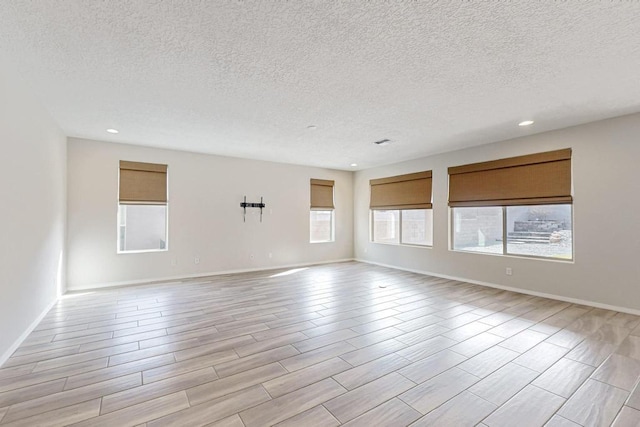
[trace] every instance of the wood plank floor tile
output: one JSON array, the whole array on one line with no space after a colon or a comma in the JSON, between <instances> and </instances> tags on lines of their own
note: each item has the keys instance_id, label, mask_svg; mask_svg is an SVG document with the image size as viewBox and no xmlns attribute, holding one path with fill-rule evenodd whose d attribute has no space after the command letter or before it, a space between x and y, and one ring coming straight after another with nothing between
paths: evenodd
<instances>
[{"instance_id":1,"label":"wood plank floor tile","mask_svg":"<svg viewBox=\"0 0 640 427\"><path fill-rule=\"evenodd\" d=\"M3 427L60 427L74 424L98 415L100 408L100 398L96 399L74 405L68 406L52 411L36 415L32 417L20 419L9 423L3 424Z\"/></svg>"},{"instance_id":2,"label":"wood plank floor tile","mask_svg":"<svg viewBox=\"0 0 640 427\"><path fill-rule=\"evenodd\" d=\"M491 329L491 326L486 324L479 321L474 321L463 326L456 328L442 334L442 336L458 341L464 341L490 329Z\"/></svg>"},{"instance_id":3,"label":"wood plank floor tile","mask_svg":"<svg viewBox=\"0 0 640 427\"><path fill-rule=\"evenodd\" d=\"M34 373L64 366L73 365L81 362L88 361L108 356L135 351L139 349L138 343L127 343L129 344L118 345L98 350L90 351L81 353L38 362L32 371Z\"/></svg>"},{"instance_id":4,"label":"wood plank floor tile","mask_svg":"<svg viewBox=\"0 0 640 427\"><path fill-rule=\"evenodd\" d=\"M340 422L344 423L372 409L376 406L398 395L415 386L415 384L401 375L394 372L348 392L325 403L324 405Z\"/></svg>"},{"instance_id":5,"label":"wood plank floor tile","mask_svg":"<svg viewBox=\"0 0 640 427\"><path fill-rule=\"evenodd\" d=\"M471 386L480 380L480 379L460 369L454 367L400 395L399 398L421 413L426 414L430 412L442 404Z\"/></svg>"},{"instance_id":6,"label":"wood plank floor tile","mask_svg":"<svg viewBox=\"0 0 640 427\"><path fill-rule=\"evenodd\" d=\"M142 371L143 383L147 384L175 376L213 366L217 363L225 361L238 359L233 349L225 352L202 356L195 358L151 368Z\"/></svg>"},{"instance_id":7,"label":"wood plank floor tile","mask_svg":"<svg viewBox=\"0 0 640 427\"><path fill-rule=\"evenodd\" d=\"M591 378L608 384L624 390L631 391L638 382L640 375L640 360L633 359L628 357L617 354L612 354L607 359L593 374Z\"/></svg>"},{"instance_id":8,"label":"wood plank floor tile","mask_svg":"<svg viewBox=\"0 0 640 427\"><path fill-rule=\"evenodd\" d=\"M415 410L405 403L397 398L394 398L374 408L343 425L350 427L390 426L405 426L410 424L422 416L422 414Z\"/></svg>"},{"instance_id":9,"label":"wood plank floor tile","mask_svg":"<svg viewBox=\"0 0 640 427\"><path fill-rule=\"evenodd\" d=\"M341 425L332 414L321 405L319 405L275 425L277 427L297 427L302 426L325 427L335 427Z\"/></svg>"},{"instance_id":10,"label":"wood plank floor tile","mask_svg":"<svg viewBox=\"0 0 640 427\"><path fill-rule=\"evenodd\" d=\"M68 390L99 382L104 381L133 373L140 372L146 370L175 363L175 359L172 354L165 354L159 356L143 359L95 370L89 372L72 375L68 377L65 386L65 390Z\"/></svg>"},{"instance_id":11,"label":"wood plank floor tile","mask_svg":"<svg viewBox=\"0 0 640 427\"><path fill-rule=\"evenodd\" d=\"M627 400L625 404L626 405L638 410L640 410L640 383L638 383L633 390Z\"/></svg>"},{"instance_id":12,"label":"wood plank floor tile","mask_svg":"<svg viewBox=\"0 0 640 427\"><path fill-rule=\"evenodd\" d=\"M214 368L219 377L223 378L246 370L261 366L287 358L299 354L299 353L294 346L290 345L276 348L251 355L252 356L243 357L225 362L215 364Z\"/></svg>"},{"instance_id":13,"label":"wood plank floor tile","mask_svg":"<svg viewBox=\"0 0 640 427\"><path fill-rule=\"evenodd\" d=\"M66 366L36 373L32 373L18 377L0 380L0 393L15 389L34 385L59 379L95 370L106 367L108 358L97 359L69 366Z\"/></svg>"},{"instance_id":14,"label":"wood plank floor tile","mask_svg":"<svg viewBox=\"0 0 640 427\"><path fill-rule=\"evenodd\" d=\"M354 389L378 378L407 366L410 362L402 357L395 354L391 354L362 365L355 367L333 376L333 378L337 381L344 387L349 390Z\"/></svg>"},{"instance_id":15,"label":"wood plank floor tile","mask_svg":"<svg viewBox=\"0 0 640 427\"><path fill-rule=\"evenodd\" d=\"M198 346L193 346L174 352L174 356L178 362L193 358L214 353L227 354L227 350L235 349L239 346L244 346L253 344L256 341L248 335L239 337ZM245 355L252 354L254 353L243 353ZM237 351L236 349L236 354L241 354Z\"/></svg>"},{"instance_id":16,"label":"wood plank floor tile","mask_svg":"<svg viewBox=\"0 0 640 427\"><path fill-rule=\"evenodd\" d=\"M412 345L396 352L397 354L413 362L423 359L442 350L457 345L456 341L440 336L431 338L417 344Z\"/></svg>"},{"instance_id":17,"label":"wood plank floor tile","mask_svg":"<svg viewBox=\"0 0 640 427\"><path fill-rule=\"evenodd\" d=\"M190 406L184 390L176 393L164 396L135 405L127 407L123 409L93 418L74 424L73 427L111 427L115 426L122 427L132 427L164 416L187 408Z\"/></svg>"},{"instance_id":18,"label":"wood plank floor tile","mask_svg":"<svg viewBox=\"0 0 640 427\"><path fill-rule=\"evenodd\" d=\"M210 367L175 376L133 388L111 394L105 394L102 400L101 415L116 411L125 407L137 404L163 396L194 387L203 384L212 382L218 378L213 368Z\"/></svg>"},{"instance_id":19,"label":"wood plank floor tile","mask_svg":"<svg viewBox=\"0 0 640 427\"><path fill-rule=\"evenodd\" d=\"M101 397L105 395L122 391L134 388L142 384L140 372L129 375L67 391L63 391L13 405L5 417L5 422L33 416L45 412L51 411Z\"/></svg>"},{"instance_id":20,"label":"wood plank floor tile","mask_svg":"<svg viewBox=\"0 0 640 427\"><path fill-rule=\"evenodd\" d=\"M614 421L611 427L636 427L640 425L640 411L629 407L628 406L624 406Z\"/></svg>"},{"instance_id":21,"label":"wood plank floor tile","mask_svg":"<svg viewBox=\"0 0 640 427\"><path fill-rule=\"evenodd\" d=\"M390 327L365 334L346 340L346 342L350 343L356 347L361 348L367 347L375 344L381 342L391 339L396 338L405 334L402 330L394 327Z\"/></svg>"},{"instance_id":22,"label":"wood plank floor tile","mask_svg":"<svg viewBox=\"0 0 640 427\"><path fill-rule=\"evenodd\" d=\"M263 385L272 397L278 397L327 378L348 370L352 368L352 366L338 357L336 357L292 372L278 377L263 383Z\"/></svg>"},{"instance_id":23,"label":"wood plank floor tile","mask_svg":"<svg viewBox=\"0 0 640 427\"><path fill-rule=\"evenodd\" d=\"M546 342L542 342L537 345L516 358L513 362L537 372L543 372L553 365L565 355L570 350Z\"/></svg>"},{"instance_id":24,"label":"wood plank floor tile","mask_svg":"<svg viewBox=\"0 0 640 427\"><path fill-rule=\"evenodd\" d=\"M245 427L244 423L242 421L239 416L238 414L232 416L211 424L209 424L209 427Z\"/></svg>"},{"instance_id":25,"label":"wood plank floor tile","mask_svg":"<svg viewBox=\"0 0 640 427\"><path fill-rule=\"evenodd\" d=\"M328 378L261 404L253 408L240 412L240 416L246 427L272 425L290 418L327 401L347 391L332 379Z\"/></svg>"},{"instance_id":26,"label":"wood plank floor tile","mask_svg":"<svg viewBox=\"0 0 640 427\"><path fill-rule=\"evenodd\" d=\"M188 426L192 427L208 425L213 422L223 419L244 410L258 405L271 399L271 398L261 385L256 385L202 404L193 406L148 422L146 427L167 427L171 426L176 427Z\"/></svg>"},{"instance_id":27,"label":"wood plank floor tile","mask_svg":"<svg viewBox=\"0 0 640 427\"><path fill-rule=\"evenodd\" d=\"M582 427L581 425L567 419L558 415L554 415L545 425L545 427Z\"/></svg>"},{"instance_id":28,"label":"wood plank floor tile","mask_svg":"<svg viewBox=\"0 0 640 427\"><path fill-rule=\"evenodd\" d=\"M441 426L471 427L476 425L491 412L495 410L496 406L467 391L465 391L460 394L411 425L412 427Z\"/></svg>"},{"instance_id":29,"label":"wood plank floor tile","mask_svg":"<svg viewBox=\"0 0 640 427\"><path fill-rule=\"evenodd\" d=\"M529 385L485 419L484 422L488 427L511 427L516 419L519 427L536 427L544 425L564 403L565 399L537 387Z\"/></svg>"},{"instance_id":30,"label":"wood plank floor tile","mask_svg":"<svg viewBox=\"0 0 640 427\"><path fill-rule=\"evenodd\" d=\"M288 373L279 363L273 363L262 367L256 368L224 378L209 382L205 384L190 388L186 390L189 401L191 405L196 405L254 385L262 383Z\"/></svg>"},{"instance_id":31,"label":"wood plank floor tile","mask_svg":"<svg viewBox=\"0 0 640 427\"><path fill-rule=\"evenodd\" d=\"M562 359L534 380L532 384L563 397L568 398L580 387L593 372L594 368L588 365L573 361L569 359Z\"/></svg>"},{"instance_id":32,"label":"wood plank floor tile","mask_svg":"<svg viewBox=\"0 0 640 427\"><path fill-rule=\"evenodd\" d=\"M4 367L0 369L0 380L10 378L14 378L31 373L36 364L37 363L31 363L29 364L16 366L14 367Z\"/></svg>"},{"instance_id":33,"label":"wood plank floor tile","mask_svg":"<svg viewBox=\"0 0 640 427\"><path fill-rule=\"evenodd\" d=\"M316 337L308 339L302 334L302 338L295 340L293 345L298 351L302 353L317 349L328 345L347 340L358 335L358 334L350 329L346 329L338 331Z\"/></svg>"},{"instance_id":34,"label":"wood plank floor tile","mask_svg":"<svg viewBox=\"0 0 640 427\"><path fill-rule=\"evenodd\" d=\"M493 346L503 341L502 337L485 332L452 346L450 349L467 357L472 357Z\"/></svg>"},{"instance_id":35,"label":"wood plank floor tile","mask_svg":"<svg viewBox=\"0 0 640 427\"><path fill-rule=\"evenodd\" d=\"M56 349L30 353L19 355L18 351L15 352L3 366L4 368L17 367L28 364L33 365L38 362L49 360L54 360L59 357L78 354L81 345L76 345Z\"/></svg>"},{"instance_id":36,"label":"wood plank floor tile","mask_svg":"<svg viewBox=\"0 0 640 427\"><path fill-rule=\"evenodd\" d=\"M470 392L496 405L502 405L538 376L537 372L512 363L509 363L504 366L469 388Z\"/></svg>"},{"instance_id":37,"label":"wood plank floor tile","mask_svg":"<svg viewBox=\"0 0 640 427\"><path fill-rule=\"evenodd\" d=\"M346 342L339 342L315 350L281 360L280 364L290 372L298 370L332 358L338 356L348 354L357 348Z\"/></svg>"},{"instance_id":38,"label":"wood plank floor tile","mask_svg":"<svg viewBox=\"0 0 640 427\"><path fill-rule=\"evenodd\" d=\"M622 407L628 395L625 391L609 385L593 380L588 379L584 384L565 404L558 412L559 415L586 427L595 426L607 426L611 424L619 411Z\"/></svg>"},{"instance_id":39,"label":"wood plank floor tile","mask_svg":"<svg viewBox=\"0 0 640 427\"><path fill-rule=\"evenodd\" d=\"M51 382L40 383L30 386L22 388L18 388L1 393L0 394L0 407L8 407L15 404L45 396L59 392L63 390L67 378L61 378L61 379L50 381Z\"/></svg>"},{"instance_id":40,"label":"wood plank floor tile","mask_svg":"<svg viewBox=\"0 0 640 427\"><path fill-rule=\"evenodd\" d=\"M458 368L466 371L479 378L484 378L518 357L519 353L499 346L495 346L473 357L458 365Z\"/></svg>"},{"instance_id":41,"label":"wood plank floor tile","mask_svg":"<svg viewBox=\"0 0 640 427\"><path fill-rule=\"evenodd\" d=\"M430 379L467 360L466 357L449 350L442 350L436 354L412 363L398 371L401 374L417 384L421 383Z\"/></svg>"},{"instance_id":42,"label":"wood plank floor tile","mask_svg":"<svg viewBox=\"0 0 640 427\"><path fill-rule=\"evenodd\" d=\"M532 348L539 343L548 338L548 335L543 333L530 330L527 329L514 335L500 343L499 346L515 351L519 353L523 353Z\"/></svg>"}]
</instances>

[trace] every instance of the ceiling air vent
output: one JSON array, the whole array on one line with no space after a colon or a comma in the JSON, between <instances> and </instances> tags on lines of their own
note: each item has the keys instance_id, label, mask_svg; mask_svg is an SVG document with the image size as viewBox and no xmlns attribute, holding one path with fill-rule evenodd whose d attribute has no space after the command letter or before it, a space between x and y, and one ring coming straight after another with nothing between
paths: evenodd
<instances>
[{"instance_id":1,"label":"ceiling air vent","mask_svg":"<svg viewBox=\"0 0 640 427\"><path fill-rule=\"evenodd\" d=\"M383 140L375 141L374 144L380 146L385 146L390 144L392 142L388 139L381 139Z\"/></svg>"}]
</instances>

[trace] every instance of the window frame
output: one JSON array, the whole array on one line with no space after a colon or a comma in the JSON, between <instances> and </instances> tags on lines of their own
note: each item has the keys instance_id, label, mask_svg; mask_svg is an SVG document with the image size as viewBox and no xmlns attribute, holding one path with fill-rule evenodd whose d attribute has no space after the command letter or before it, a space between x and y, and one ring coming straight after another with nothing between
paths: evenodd
<instances>
[{"instance_id":1,"label":"window frame","mask_svg":"<svg viewBox=\"0 0 640 427\"><path fill-rule=\"evenodd\" d=\"M310 209L309 214L309 244L326 243L331 243L335 242L335 209ZM330 240L316 240L318 241L311 240L312 218L312 212L329 212L331 218L330 225L331 223L330 236Z\"/></svg>"},{"instance_id":2,"label":"window frame","mask_svg":"<svg viewBox=\"0 0 640 427\"><path fill-rule=\"evenodd\" d=\"M570 206L571 210L571 232L572 236L571 251L571 258L564 258L522 254L516 254L508 252L508 229L507 208L516 206L505 205L493 206L481 206L483 207L502 208L502 253L496 253L466 250L462 249L455 249L454 209L459 209L472 208L470 207L449 207L449 251L484 255L505 257L534 259L538 260L551 261L566 263L575 263L575 258L574 232L574 211L572 203L560 204L566 206ZM554 204L541 204L536 206L554 206Z\"/></svg>"},{"instance_id":3,"label":"window frame","mask_svg":"<svg viewBox=\"0 0 640 427\"><path fill-rule=\"evenodd\" d=\"M120 197L120 192L121 184L120 180L121 176L122 162L131 163L138 163L136 162L122 161L121 159L118 171L118 188L116 214L116 227L117 231L116 238L116 255L136 254L162 252L169 252L169 220L170 216L169 205L169 170L168 165L159 165L166 167L165 171L166 201L157 203L153 202L121 202ZM121 228L125 226L125 243L126 241L126 228L127 226L126 215L123 224L123 219L120 214L121 210L121 206L130 206L133 205L143 205L147 206L154 205L165 206L165 247L160 249L126 250L120 250L120 242Z\"/></svg>"},{"instance_id":4,"label":"window frame","mask_svg":"<svg viewBox=\"0 0 640 427\"><path fill-rule=\"evenodd\" d=\"M381 244L385 245L398 246L402 246L422 248L433 248L433 208L423 210L431 210L432 214L430 223L431 227L431 234L432 238L431 244L403 243L402 238L402 225L403 217L402 212L406 210L412 210L410 209L370 209L370 216L369 214L370 225L369 229L370 235L369 243ZM398 211L398 243L393 242L383 242L375 241L375 223L374 219L375 211Z\"/></svg>"},{"instance_id":5,"label":"window frame","mask_svg":"<svg viewBox=\"0 0 640 427\"><path fill-rule=\"evenodd\" d=\"M122 203L118 202L117 213L117 226L118 230L116 242L117 255L126 254L138 254L142 253L165 252L169 251L169 203L158 205L165 207L165 247L161 249L154 249L132 250L120 250L120 230L122 226L120 223L121 220L120 209L121 206L132 206L133 204ZM126 220L124 226L126 231ZM137 205L143 205L142 203Z\"/></svg>"}]
</instances>

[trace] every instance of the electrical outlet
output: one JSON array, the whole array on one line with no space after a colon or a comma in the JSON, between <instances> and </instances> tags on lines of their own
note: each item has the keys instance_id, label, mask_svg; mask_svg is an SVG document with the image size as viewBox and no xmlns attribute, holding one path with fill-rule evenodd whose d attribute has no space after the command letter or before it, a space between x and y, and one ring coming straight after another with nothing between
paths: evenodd
<instances>
[{"instance_id":1,"label":"electrical outlet","mask_svg":"<svg viewBox=\"0 0 640 427\"><path fill-rule=\"evenodd\" d=\"M195 257L194 260L194 264L198 264L200 263L200 259L199 257Z\"/></svg>"},{"instance_id":2,"label":"electrical outlet","mask_svg":"<svg viewBox=\"0 0 640 427\"><path fill-rule=\"evenodd\" d=\"M268 253L268 257L271 258L272 258L272 253Z\"/></svg>"},{"instance_id":3,"label":"electrical outlet","mask_svg":"<svg viewBox=\"0 0 640 427\"><path fill-rule=\"evenodd\" d=\"M505 273L507 274L505 275L511 276L513 272L512 273L512 268L508 267L507 266Z\"/></svg>"},{"instance_id":4,"label":"electrical outlet","mask_svg":"<svg viewBox=\"0 0 640 427\"><path fill-rule=\"evenodd\" d=\"M254 254L250 254L250 259L254 259Z\"/></svg>"}]
</instances>

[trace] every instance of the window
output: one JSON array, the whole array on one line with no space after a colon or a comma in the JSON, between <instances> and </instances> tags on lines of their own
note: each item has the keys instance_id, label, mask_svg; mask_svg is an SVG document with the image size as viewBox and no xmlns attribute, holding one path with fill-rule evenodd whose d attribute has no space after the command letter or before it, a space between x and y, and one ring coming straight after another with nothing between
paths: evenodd
<instances>
[{"instance_id":1,"label":"window","mask_svg":"<svg viewBox=\"0 0 640 427\"><path fill-rule=\"evenodd\" d=\"M167 249L167 166L147 163L120 161L120 168L118 223L118 253L160 251Z\"/></svg>"},{"instance_id":2,"label":"window","mask_svg":"<svg viewBox=\"0 0 640 427\"><path fill-rule=\"evenodd\" d=\"M452 214L451 221L452 249L456 250L507 255L527 256L560 259L573 259L571 175L571 150L567 149L482 163L449 168L449 204Z\"/></svg>"},{"instance_id":3,"label":"window","mask_svg":"<svg viewBox=\"0 0 640 427\"><path fill-rule=\"evenodd\" d=\"M370 180L371 194L371 240L376 243L397 244L431 246L433 242L432 235L432 226L433 222L431 198L431 171Z\"/></svg>"},{"instance_id":4,"label":"window","mask_svg":"<svg viewBox=\"0 0 640 427\"><path fill-rule=\"evenodd\" d=\"M378 243L415 245L428 246L432 245L432 209L412 209L410 210L372 210L372 242Z\"/></svg>"},{"instance_id":5,"label":"window","mask_svg":"<svg viewBox=\"0 0 640 427\"><path fill-rule=\"evenodd\" d=\"M401 210L401 244L421 245L432 246L433 242L432 229L433 220L432 209L417 209L413 210Z\"/></svg>"},{"instance_id":6,"label":"window","mask_svg":"<svg viewBox=\"0 0 640 427\"><path fill-rule=\"evenodd\" d=\"M334 229L333 224L333 218L334 214L333 210L312 210L310 213L310 243L329 242L334 241L333 232Z\"/></svg>"},{"instance_id":7,"label":"window","mask_svg":"<svg viewBox=\"0 0 640 427\"><path fill-rule=\"evenodd\" d=\"M372 210L373 221L372 240L377 243L381 243L400 244L400 210Z\"/></svg>"},{"instance_id":8,"label":"window","mask_svg":"<svg viewBox=\"0 0 640 427\"><path fill-rule=\"evenodd\" d=\"M334 242L334 181L330 180L310 179L310 243Z\"/></svg>"}]
</instances>

